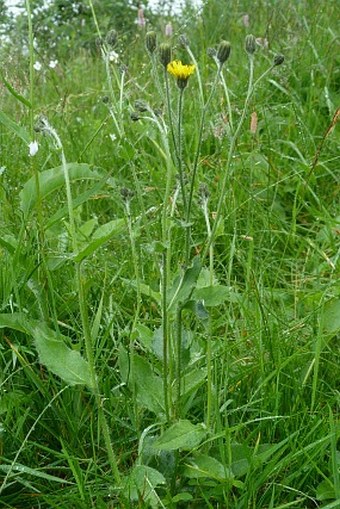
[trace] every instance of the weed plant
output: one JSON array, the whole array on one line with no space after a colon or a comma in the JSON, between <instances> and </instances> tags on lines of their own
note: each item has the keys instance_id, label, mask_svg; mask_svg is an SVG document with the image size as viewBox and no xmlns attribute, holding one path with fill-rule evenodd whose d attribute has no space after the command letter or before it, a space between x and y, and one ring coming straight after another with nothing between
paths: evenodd
<instances>
[{"instance_id":1,"label":"weed plant","mask_svg":"<svg viewBox=\"0 0 340 509\"><path fill-rule=\"evenodd\" d=\"M0 253L0 506L23 508L200 508L259 509L340 507L339 398L339 332L340 328L338 119L339 115L339 45L334 7L330 2L233 2L228 8L215 0L207 1L198 16L189 11L174 21L174 36L162 36L163 20L139 31L126 49L114 28L103 38L95 3L89 2L97 45L97 56L82 50L70 62L58 55L58 66L37 71L30 0L26 0L30 62L18 55L1 68Z\"/></svg>"}]
</instances>

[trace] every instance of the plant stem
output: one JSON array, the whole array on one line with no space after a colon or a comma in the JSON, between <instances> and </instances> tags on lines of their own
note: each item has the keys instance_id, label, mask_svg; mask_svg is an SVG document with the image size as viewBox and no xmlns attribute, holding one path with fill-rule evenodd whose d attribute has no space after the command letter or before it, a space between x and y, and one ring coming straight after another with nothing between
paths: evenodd
<instances>
[{"instance_id":1,"label":"plant stem","mask_svg":"<svg viewBox=\"0 0 340 509\"><path fill-rule=\"evenodd\" d=\"M175 417L180 420L181 416L181 400L180 402L181 396L181 364L182 342L182 309L180 305L177 310L176 323L176 340L177 360L177 364L176 368L177 374L176 373L177 383L177 389L175 411Z\"/></svg>"},{"instance_id":2,"label":"plant stem","mask_svg":"<svg viewBox=\"0 0 340 509\"><path fill-rule=\"evenodd\" d=\"M217 72L215 78L210 94L204 106L202 111L199 129L198 141L195 156L192 172L188 202L186 209L186 223L187 227L186 234L186 239L185 258L187 264L190 256L190 243L191 233L190 220L192 204L194 190L198 167L199 155L200 157L203 136L205 117L212 98L215 92L220 73L220 66Z\"/></svg>"},{"instance_id":3,"label":"plant stem","mask_svg":"<svg viewBox=\"0 0 340 509\"><path fill-rule=\"evenodd\" d=\"M169 340L169 327L167 305L167 267L168 263L167 256L167 251L165 250L162 255L162 283L161 287L162 297L162 324L163 346L163 378L164 398L164 402L166 418L168 423L170 419L169 404L168 373L168 362Z\"/></svg>"},{"instance_id":4,"label":"plant stem","mask_svg":"<svg viewBox=\"0 0 340 509\"><path fill-rule=\"evenodd\" d=\"M178 168L179 176L181 191L182 199L185 212L186 216L187 204L185 189L185 181L183 169L183 150L182 127L183 103L184 93L184 89L180 89L178 101L178 134L177 144L178 150Z\"/></svg>"},{"instance_id":5,"label":"plant stem","mask_svg":"<svg viewBox=\"0 0 340 509\"><path fill-rule=\"evenodd\" d=\"M274 66L272 66L265 71L254 83L254 64L253 55L249 55L249 76L247 93L241 117L235 131L232 135L223 179L213 226L211 234L202 253L202 260L204 260L208 253L211 245L214 242L221 215L224 202L227 183L230 176L229 172L237 141L245 119L250 99L256 87L261 80L272 70Z\"/></svg>"},{"instance_id":6,"label":"plant stem","mask_svg":"<svg viewBox=\"0 0 340 509\"><path fill-rule=\"evenodd\" d=\"M170 90L168 74L166 69L164 70L164 74L166 93L167 108L168 114L170 131L173 144L174 148L175 158L175 160L178 164L179 157L178 153L178 149L175 135L173 123L172 112L170 96Z\"/></svg>"},{"instance_id":7,"label":"plant stem","mask_svg":"<svg viewBox=\"0 0 340 509\"><path fill-rule=\"evenodd\" d=\"M76 264L76 276L77 282L79 303L85 346L85 350L90 372L91 384L93 390L98 411L98 419L103 435L107 453L113 476L118 485L121 481L119 471L110 436L109 429L104 412L102 399L100 395L95 366L95 362L92 337L88 314L86 293L85 291L82 270L82 261ZM68 211L73 254L76 255L78 251L78 246L73 208L73 202L69 174L68 167L60 138L56 131L49 125L47 121L44 121L44 129L54 140L58 149L60 150L66 190Z\"/></svg>"}]
</instances>

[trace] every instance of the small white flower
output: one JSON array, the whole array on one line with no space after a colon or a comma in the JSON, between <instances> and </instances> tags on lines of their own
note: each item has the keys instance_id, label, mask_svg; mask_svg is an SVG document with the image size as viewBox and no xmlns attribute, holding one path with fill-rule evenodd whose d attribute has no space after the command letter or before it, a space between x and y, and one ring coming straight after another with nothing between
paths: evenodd
<instances>
[{"instance_id":1,"label":"small white flower","mask_svg":"<svg viewBox=\"0 0 340 509\"><path fill-rule=\"evenodd\" d=\"M108 55L111 62L118 63L119 59L119 54L116 52L112 50L113 51L110 51Z\"/></svg>"},{"instance_id":2,"label":"small white flower","mask_svg":"<svg viewBox=\"0 0 340 509\"><path fill-rule=\"evenodd\" d=\"M38 61L36 61L33 66L36 71L40 71L42 68L42 66L40 62Z\"/></svg>"},{"instance_id":3,"label":"small white flower","mask_svg":"<svg viewBox=\"0 0 340 509\"><path fill-rule=\"evenodd\" d=\"M56 68L57 64L58 64L58 60L50 60L49 65L49 67L53 69Z\"/></svg>"},{"instance_id":4,"label":"small white flower","mask_svg":"<svg viewBox=\"0 0 340 509\"><path fill-rule=\"evenodd\" d=\"M110 132L109 136L112 142L114 142L117 138L115 134L111 133Z\"/></svg>"},{"instance_id":5,"label":"small white flower","mask_svg":"<svg viewBox=\"0 0 340 509\"><path fill-rule=\"evenodd\" d=\"M4 166L0 166L0 176L1 176L5 173L6 169L6 167Z\"/></svg>"},{"instance_id":6,"label":"small white flower","mask_svg":"<svg viewBox=\"0 0 340 509\"><path fill-rule=\"evenodd\" d=\"M38 143L37 141L31 141L29 145L29 153L30 157L31 157L35 156L38 151L39 148Z\"/></svg>"}]
</instances>

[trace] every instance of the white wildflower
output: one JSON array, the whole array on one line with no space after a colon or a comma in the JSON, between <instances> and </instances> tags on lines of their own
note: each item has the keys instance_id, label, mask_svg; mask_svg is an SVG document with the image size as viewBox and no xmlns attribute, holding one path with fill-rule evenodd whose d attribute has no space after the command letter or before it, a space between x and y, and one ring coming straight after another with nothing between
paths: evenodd
<instances>
[{"instance_id":1,"label":"white wildflower","mask_svg":"<svg viewBox=\"0 0 340 509\"><path fill-rule=\"evenodd\" d=\"M40 62L38 61L36 61L33 66L36 71L40 71L42 68L42 66Z\"/></svg>"},{"instance_id":2,"label":"white wildflower","mask_svg":"<svg viewBox=\"0 0 340 509\"><path fill-rule=\"evenodd\" d=\"M112 142L114 142L117 138L115 134L111 133L110 132L109 136Z\"/></svg>"},{"instance_id":3,"label":"white wildflower","mask_svg":"<svg viewBox=\"0 0 340 509\"><path fill-rule=\"evenodd\" d=\"M119 59L119 54L113 50L109 52L108 56L110 61L116 63L118 63Z\"/></svg>"},{"instance_id":4,"label":"white wildflower","mask_svg":"<svg viewBox=\"0 0 340 509\"><path fill-rule=\"evenodd\" d=\"M50 68L52 69L56 68L57 64L58 64L58 60L50 60L49 65Z\"/></svg>"},{"instance_id":5,"label":"white wildflower","mask_svg":"<svg viewBox=\"0 0 340 509\"><path fill-rule=\"evenodd\" d=\"M38 151L39 148L38 143L37 141L31 141L29 145L29 153L30 157L31 157L35 156Z\"/></svg>"}]
</instances>

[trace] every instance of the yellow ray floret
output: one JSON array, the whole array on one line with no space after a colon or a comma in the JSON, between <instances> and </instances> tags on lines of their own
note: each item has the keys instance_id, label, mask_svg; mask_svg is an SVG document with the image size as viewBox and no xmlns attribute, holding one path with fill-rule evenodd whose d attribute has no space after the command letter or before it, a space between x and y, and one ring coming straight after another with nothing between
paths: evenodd
<instances>
[{"instance_id":1,"label":"yellow ray floret","mask_svg":"<svg viewBox=\"0 0 340 509\"><path fill-rule=\"evenodd\" d=\"M192 64L188 65L184 64L179 60L174 60L167 65L167 71L179 80L186 81L187 81L190 76L194 73L195 69L195 65Z\"/></svg>"}]
</instances>

